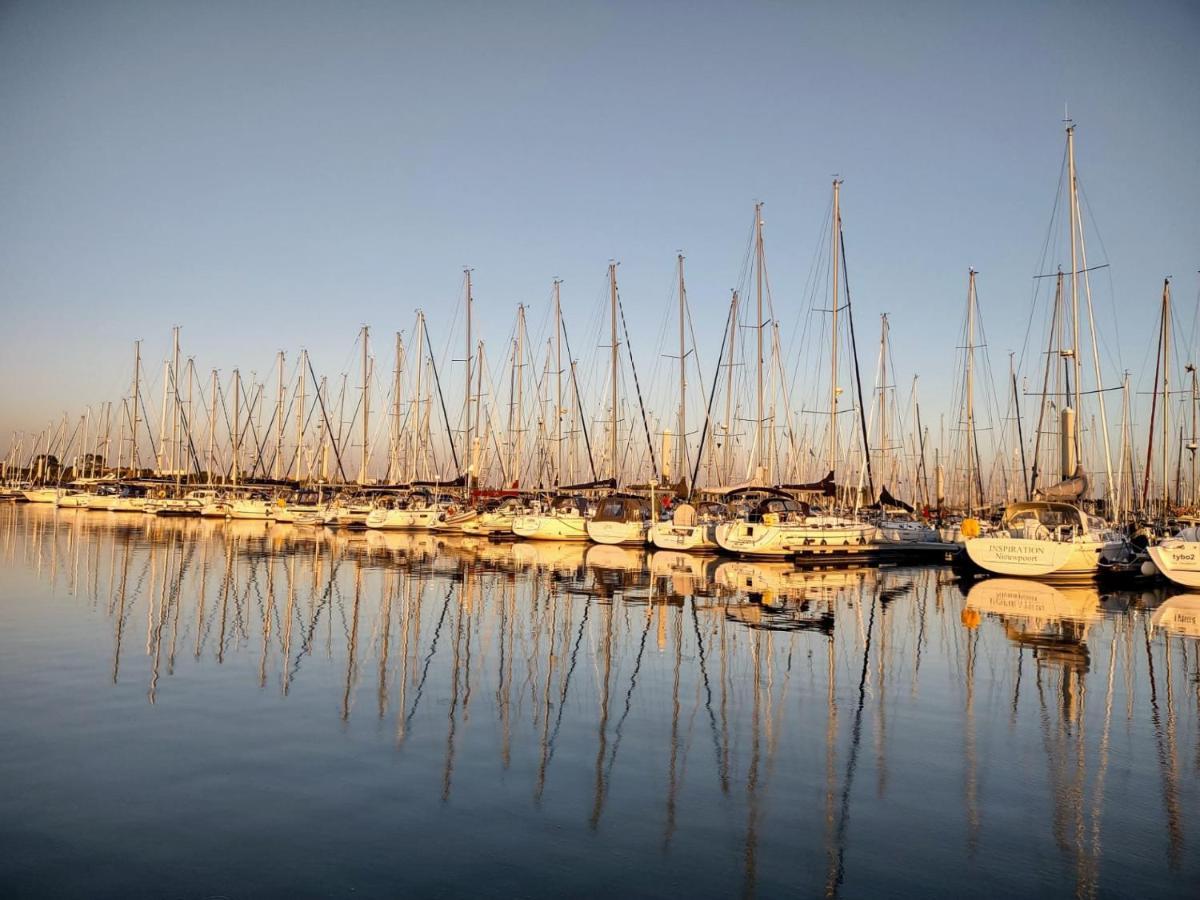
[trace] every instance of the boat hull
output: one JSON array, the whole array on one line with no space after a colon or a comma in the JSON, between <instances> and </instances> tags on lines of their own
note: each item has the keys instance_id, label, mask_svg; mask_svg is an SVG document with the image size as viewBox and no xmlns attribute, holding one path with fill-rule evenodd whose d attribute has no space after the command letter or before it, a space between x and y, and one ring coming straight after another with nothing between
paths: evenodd
<instances>
[{"instance_id":1,"label":"boat hull","mask_svg":"<svg viewBox=\"0 0 1200 900\"><path fill-rule=\"evenodd\" d=\"M716 528L716 540L722 550L742 556L785 558L819 547L849 547L867 545L874 533L874 526L866 523L830 520L826 522L771 525L761 522L740 521L723 523Z\"/></svg>"},{"instance_id":2,"label":"boat hull","mask_svg":"<svg viewBox=\"0 0 1200 900\"><path fill-rule=\"evenodd\" d=\"M669 522L658 522L650 527L648 537L650 542L658 549L688 552L715 552L720 549L716 539L716 525L711 523L688 526L679 526Z\"/></svg>"},{"instance_id":3,"label":"boat hull","mask_svg":"<svg viewBox=\"0 0 1200 900\"><path fill-rule=\"evenodd\" d=\"M527 515L518 517L513 521L512 532L518 537L529 540L566 541L587 541L589 538L587 530L587 520L580 516Z\"/></svg>"},{"instance_id":4,"label":"boat hull","mask_svg":"<svg viewBox=\"0 0 1200 900\"><path fill-rule=\"evenodd\" d=\"M365 518L365 526L372 529L408 531L430 530L437 522L441 511L435 507L425 509L374 509Z\"/></svg>"},{"instance_id":5,"label":"boat hull","mask_svg":"<svg viewBox=\"0 0 1200 900\"><path fill-rule=\"evenodd\" d=\"M595 543L609 545L644 545L647 541L647 524L640 520L631 522L615 521L598 521L592 520L587 522L586 529L587 536Z\"/></svg>"},{"instance_id":6,"label":"boat hull","mask_svg":"<svg viewBox=\"0 0 1200 900\"><path fill-rule=\"evenodd\" d=\"M1182 541L1169 541L1148 548L1150 558L1161 573L1172 582L1186 587L1200 588L1200 542Z\"/></svg>"},{"instance_id":7,"label":"boat hull","mask_svg":"<svg viewBox=\"0 0 1200 900\"><path fill-rule=\"evenodd\" d=\"M970 560L981 569L992 574L1033 578L1081 578L1094 577L1098 570L1099 561L1106 550L1116 550L1120 546L1111 542L1095 540L1059 541L1026 538L982 537L966 540L965 548Z\"/></svg>"}]
</instances>

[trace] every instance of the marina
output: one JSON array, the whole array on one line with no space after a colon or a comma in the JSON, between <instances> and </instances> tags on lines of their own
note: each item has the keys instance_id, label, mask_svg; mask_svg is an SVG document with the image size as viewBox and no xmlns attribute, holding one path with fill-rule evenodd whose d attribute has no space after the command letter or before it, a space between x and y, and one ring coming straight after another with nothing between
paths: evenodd
<instances>
[{"instance_id":1,"label":"marina","mask_svg":"<svg viewBox=\"0 0 1200 900\"><path fill-rule=\"evenodd\" d=\"M1200 7L1193 1L999 4L593 3L175 4L14 0L0 10L0 710L0 898L728 898L1195 897L1200 874L1200 187Z\"/></svg>"}]
</instances>

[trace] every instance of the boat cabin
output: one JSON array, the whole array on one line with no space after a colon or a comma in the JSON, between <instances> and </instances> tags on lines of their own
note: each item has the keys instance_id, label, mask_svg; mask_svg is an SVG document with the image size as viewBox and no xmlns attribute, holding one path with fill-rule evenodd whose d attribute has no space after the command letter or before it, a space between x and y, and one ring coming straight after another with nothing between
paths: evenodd
<instances>
[{"instance_id":1,"label":"boat cabin","mask_svg":"<svg viewBox=\"0 0 1200 900\"><path fill-rule=\"evenodd\" d=\"M650 510L649 503L643 498L611 496L601 501L593 518L594 522L629 522L644 521L650 519Z\"/></svg>"},{"instance_id":2,"label":"boat cabin","mask_svg":"<svg viewBox=\"0 0 1200 900\"><path fill-rule=\"evenodd\" d=\"M1006 509L1001 527L1013 537L1031 539L1068 539L1072 534L1079 535L1104 531L1106 527L1103 521L1068 503L1049 501L1029 501L1010 504Z\"/></svg>"}]
</instances>

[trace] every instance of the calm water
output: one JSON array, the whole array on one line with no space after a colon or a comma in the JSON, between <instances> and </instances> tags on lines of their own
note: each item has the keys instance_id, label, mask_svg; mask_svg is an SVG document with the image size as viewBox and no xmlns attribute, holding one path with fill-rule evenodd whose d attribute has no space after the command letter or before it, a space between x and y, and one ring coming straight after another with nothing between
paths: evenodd
<instances>
[{"instance_id":1,"label":"calm water","mask_svg":"<svg viewBox=\"0 0 1200 900\"><path fill-rule=\"evenodd\" d=\"M1200 642L1187 635L1187 601L1157 592L1116 594L987 581L964 595L946 570L910 568L804 576L781 564L750 564L577 545L501 545L424 536L345 534L284 527L4 506L0 507L0 888L4 896L684 896L1073 894L1091 896L1196 896L1200 864Z\"/></svg>"}]
</instances>

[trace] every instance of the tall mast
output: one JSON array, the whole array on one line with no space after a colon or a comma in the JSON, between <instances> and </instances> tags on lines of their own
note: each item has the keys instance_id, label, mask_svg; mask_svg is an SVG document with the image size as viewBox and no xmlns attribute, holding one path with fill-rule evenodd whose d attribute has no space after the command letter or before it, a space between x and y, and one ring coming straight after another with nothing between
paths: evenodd
<instances>
[{"instance_id":1,"label":"tall mast","mask_svg":"<svg viewBox=\"0 0 1200 900\"><path fill-rule=\"evenodd\" d=\"M296 422L296 455L295 478L298 483L303 480L304 455L303 450L304 419L306 412L305 393L307 361L307 351L302 349L300 353L300 368L296 402L297 407Z\"/></svg>"},{"instance_id":2,"label":"tall mast","mask_svg":"<svg viewBox=\"0 0 1200 900\"><path fill-rule=\"evenodd\" d=\"M727 370L726 406L724 428L723 480L728 481L732 470L732 437L731 433L732 421L733 375L739 296L737 290L733 290L731 298L730 329L728 344L730 349Z\"/></svg>"},{"instance_id":3,"label":"tall mast","mask_svg":"<svg viewBox=\"0 0 1200 900\"><path fill-rule=\"evenodd\" d=\"M617 434L618 412L618 361L617 306L616 262L609 262L610 305L611 369L610 452L612 477L618 479L617 462L618 443Z\"/></svg>"},{"instance_id":4,"label":"tall mast","mask_svg":"<svg viewBox=\"0 0 1200 900\"><path fill-rule=\"evenodd\" d=\"M885 487L889 476L887 465L889 460L887 398L887 357L889 334L889 322L887 313L882 313L881 318L880 369L880 457L879 461L881 482ZM891 490L896 490L895 484Z\"/></svg>"},{"instance_id":5,"label":"tall mast","mask_svg":"<svg viewBox=\"0 0 1200 900\"><path fill-rule=\"evenodd\" d=\"M1195 512L1197 500L1196 471L1196 452L1198 448L1197 439L1197 403L1200 398L1198 391L1196 368L1194 364L1188 363L1186 370L1190 376L1191 384L1190 396L1191 404L1191 434L1186 447L1190 453L1191 484L1189 504L1193 513Z\"/></svg>"},{"instance_id":6,"label":"tall mast","mask_svg":"<svg viewBox=\"0 0 1200 900\"><path fill-rule=\"evenodd\" d=\"M837 424L838 388L838 291L840 256L840 188L841 180L834 178L833 183L832 230L832 283L831 366L830 405L830 468L836 475L838 452Z\"/></svg>"},{"instance_id":7,"label":"tall mast","mask_svg":"<svg viewBox=\"0 0 1200 900\"><path fill-rule=\"evenodd\" d=\"M966 392L967 492L967 514L973 509L974 467L976 451L975 446L975 437L973 385L974 379L973 364L974 344L975 288L976 269L969 268L969 280L967 320L966 371Z\"/></svg>"},{"instance_id":8,"label":"tall mast","mask_svg":"<svg viewBox=\"0 0 1200 900\"><path fill-rule=\"evenodd\" d=\"M157 474L162 474L165 466L168 462L167 454L167 441L168 435L166 423L168 404L168 396L170 373L170 360L164 360L163 367L163 384L162 405L159 423L159 438L156 457Z\"/></svg>"},{"instance_id":9,"label":"tall mast","mask_svg":"<svg viewBox=\"0 0 1200 900\"><path fill-rule=\"evenodd\" d=\"M556 394L555 429L556 456L555 485L563 484L563 456L562 433L563 400L562 395L562 360L561 355L562 331L560 297L560 291L561 279L556 278L553 283L556 336L555 342Z\"/></svg>"},{"instance_id":10,"label":"tall mast","mask_svg":"<svg viewBox=\"0 0 1200 900\"><path fill-rule=\"evenodd\" d=\"M208 484L213 484L215 461L214 451L215 447L215 436L217 405L218 383L218 374L216 369L212 369L211 374L209 419L208 426L207 457Z\"/></svg>"},{"instance_id":11,"label":"tall mast","mask_svg":"<svg viewBox=\"0 0 1200 900\"><path fill-rule=\"evenodd\" d=\"M1169 504L1169 437L1170 433L1169 422L1169 401L1170 317L1170 278L1164 280L1162 302L1162 344L1163 366L1162 395L1162 450L1163 496L1163 516L1167 516Z\"/></svg>"},{"instance_id":12,"label":"tall mast","mask_svg":"<svg viewBox=\"0 0 1200 900\"><path fill-rule=\"evenodd\" d=\"M330 429L326 423L326 418L324 414L319 421L319 476L322 482L328 482L328 470L329 444L333 437ZM318 401L324 409L324 403L329 397L327 381L327 376L323 375L317 388ZM339 417L339 430L341 424Z\"/></svg>"},{"instance_id":13,"label":"tall mast","mask_svg":"<svg viewBox=\"0 0 1200 900\"><path fill-rule=\"evenodd\" d=\"M182 453L180 421L179 380L179 359L180 355L179 326L174 326L172 330L173 342L173 349L171 373L171 392L173 401L172 412L172 431L171 468L176 470L182 463Z\"/></svg>"},{"instance_id":14,"label":"tall mast","mask_svg":"<svg viewBox=\"0 0 1200 900\"><path fill-rule=\"evenodd\" d=\"M369 364L368 350L369 336L368 326L364 325L362 329L362 454L360 466L359 483L364 485L367 481L367 473L369 462Z\"/></svg>"},{"instance_id":15,"label":"tall mast","mask_svg":"<svg viewBox=\"0 0 1200 900\"><path fill-rule=\"evenodd\" d=\"M399 472L401 405L401 370L403 351L403 341L401 332L395 332L395 355L392 394L392 421L389 465L387 478L389 482L397 482L400 477Z\"/></svg>"},{"instance_id":16,"label":"tall mast","mask_svg":"<svg viewBox=\"0 0 1200 900\"><path fill-rule=\"evenodd\" d=\"M135 370L133 383L132 400L133 407L131 449L130 463L135 472L139 469L140 458L138 452L138 433L140 402L139 388L140 384L140 340L135 342Z\"/></svg>"},{"instance_id":17,"label":"tall mast","mask_svg":"<svg viewBox=\"0 0 1200 900\"><path fill-rule=\"evenodd\" d=\"M473 346L472 341L472 309L473 305L471 267L464 268L466 283L465 319L466 325L465 347L466 351L465 366L464 413L465 418L464 447L463 459L467 472L467 486L469 491L471 476L470 468L472 436L471 403L472 359Z\"/></svg>"},{"instance_id":18,"label":"tall mast","mask_svg":"<svg viewBox=\"0 0 1200 900\"><path fill-rule=\"evenodd\" d=\"M275 418L276 444L275 456L272 468L273 478L277 480L281 477L283 449L284 419L283 411L284 407L284 350L279 350L277 356L277 398Z\"/></svg>"},{"instance_id":19,"label":"tall mast","mask_svg":"<svg viewBox=\"0 0 1200 900\"><path fill-rule=\"evenodd\" d=\"M476 386L475 391L475 422L478 435L474 440L471 449L472 455L469 461L469 471L471 475L471 481L478 482L479 478L479 463L485 443L485 427L480 424L483 420L481 407L483 392L482 378L484 373L485 363L484 351L485 347L484 341L480 339L477 344L477 363L475 367ZM468 495L469 497L470 484L468 484Z\"/></svg>"},{"instance_id":20,"label":"tall mast","mask_svg":"<svg viewBox=\"0 0 1200 900\"><path fill-rule=\"evenodd\" d=\"M187 363L187 384L186 421L181 423L181 442L186 441L188 452L184 454L182 443L180 455L181 468L185 459L189 461L189 469L194 456L192 439L194 418L193 411L193 400L195 373L194 357L189 357Z\"/></svg>"},{"instance_id":21,"label":"tall mast","mask_svg":"<svg viewBox=\"0 0 1200 900\"><path fill-rule=\"evenodd\" d=\"M240 376L240 370L235 368L233 374L234 404L233 463L232 467L233 483L237 485L239 478L241 433L240 422L240 405L241 399Z\"/></svg>"},{"instance_id":22,"label":"tall mast","mask_svg":"<svg viewBox=\"0 0 1200 900\"><path fill-rule=\"evenodd\" d=\"M516 356L516 422L515 445L515 462L511 475L516 487L520 487L520 476L522 463L523 441L523 380L525 329L525 308L522 303L518 308L518 318Z\"/></svg>"},{"instance_id":23,"label":"tall mast","mask_svg":"<svg viewBox=\"0 0 1200 900\"><path fill-rule=\"evenodd\" d=\"M417 476L417 459L416 448L424 446L420 440L423 422L422 417L421 395L422 385L422 373L424 365L424 318L423 311L418 310L417 315L416 335L417 339L416 355L417 363L415 370L415 413L414 420L417 431L409 479L413 481Z\"/></svg>"},{"instance_id":24,"label":"tall mast","mask_svg":"<svg viewBox=\"0 0 1200 900\"><path fill-rule=\"evenodd\" d=\"M1069 176L1069 196L1071 263L1072 339L1072 372L1074 383L1073 404L1075 410L1073 439L1077 462L1080 454L1081 406L1080 363L1078 279L1079 275L1078 250L1077 184L1074 151L1074 125L1070 124L1066 127Z\"/></svg>"},{"instance_id":25,"label":"tall mast","mask_svg":"<svg viewBox=\"0 0 1200 900\"><path fill-rule=\"evenodd\" d=\"M680 379L679 383L680 395L678 421L678 464L676 468L677 473L686 475L688 464L686 418L686 350L685 339L686 293L684 277L684 256L680 252L678 256L679 328L679 351Z\"/></svg>"},{"instance_id":26,"label":"tall mast","mask_svg":"<svg viewBox=\"0 0 1200 900\"><path fill-rule=\"evenodd\" d=\"M756 290L756 300L757 320L756 335L757 339L756 366L756 429L754 463L754 476L756 481L761 470L765 444L764 433L763 341L763 245L761 208L763 203L759 202L755 204Z\"/></svg>"}]
</instances>

